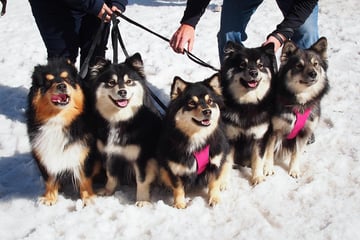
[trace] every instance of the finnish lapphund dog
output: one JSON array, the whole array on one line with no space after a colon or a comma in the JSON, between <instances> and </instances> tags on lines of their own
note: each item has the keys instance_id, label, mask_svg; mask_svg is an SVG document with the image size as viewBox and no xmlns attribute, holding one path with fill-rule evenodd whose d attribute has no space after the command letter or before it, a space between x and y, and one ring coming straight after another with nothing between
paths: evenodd
<instances>
[{"instance_id":1,"label":"finnish lapphund dog","mask_svg":"<svg viewBox=\"0 0 360 240\"><path fill-rule=\"evenodd\" d=\"M230 155L236 165L241 166L251 166L252 171L251 182L253 184L261 183L265 178L263 170L265 149L270 131L270 124L273 100L272 86L272 80L277 70L276 58L274 52L274 47L272 43L264 46L253 48L247 48L240 44L233 42L228 42L225 47L224 52L224 60L221 69L221 81L225 103L225 107L222 111L222 117L225 124L226 131L226 135L230 143Z\"/></svg>"},{"instance_id":2,"label":"finnish lapphund dog","mask_svg":"<svg viewBox=\"0 0 360 240\"><path fill-rule=\"evenodd\" d=\"M218 75L215 75L210 78L200 82L192 83L184 81L179 77L175 77L172 84L170 96L171 98L165 117L164 126L160 140L158 152L158 158L160 165L160 178L165 185L173 190L174 203L174 207L181 209L186 208L187 204L185 196L185 190L193 186L208 186L208 202L210 206L215 206L220 200L220 191L225 188L231 166L228 162L226 158L229 148L223 129L220 112L220 107L222 106L221 89Z\"/></svg>"},{"instance_id":3,"label":"finnish lapphund dog","mask_svg":"<svg viewBox=\"0 0 360 240\"><path fill-rule=\"evenodd\" d=\"M79 189L81 198L86 205L95 195L92 186L92 178L101 166L92 156L95 142L90 128L88 124L88 118L85 106L85 100L84 93L78 79L78 73L74 65L67 60L63 59L49 60L48 65L39 65L35 66L32 76L32 84L28 96L27 121L27 128L33 157L37 163L45 181L45 193L39 200L46 205L52 205L57 203L59 188L72 181L76 188Z\"/></svg>"},{"instance_id":4,"label":"finnish lapphund dog","mask_svg":"<svg viewBox=\"0 0 360 240\"><path fill-rule=\"evenodd\" d=\"M144 65L140 54L137 53L132 56L127 58L123 63L117 64L113 64L108 60L99 58L94 66L90 68L90 86L93 97L93 103L96 126L97 149L102 157L107 179L106 186L100 193L104 195L112 195L121 181L127 184L131 184L136 183L137 188L136 193L136 205L141 206L150 202L150 191L151 185L156 178L158 173L157 162L155 158L158 139L161 129L162 120L158 111L152 102L144 72Z\"/></svg>"},{"instance_id":5,"label":"finnish lapphund dog","mask_svg":"<svg viewBox=\"0 0 360 240\"><path fill-rule=\"evenodd\" d=\"M320 102L329 89L329 83L327 75L328 64L327 59L327 39L322 37L308 49L303 50L297 47L292 41L288 41L284 44L280 58L280 69L275 81L275 88L276 96L274 105L275 109L272 119L273 130L268 147L269 150L266 157L265 172L273 174L274 154L276 160L280 159L284 161L289 161L289 175L295 178L300 176L299 158L303 151L307 141L314 131L319 121L321 112Z\"/></svg>"}]
</instances>

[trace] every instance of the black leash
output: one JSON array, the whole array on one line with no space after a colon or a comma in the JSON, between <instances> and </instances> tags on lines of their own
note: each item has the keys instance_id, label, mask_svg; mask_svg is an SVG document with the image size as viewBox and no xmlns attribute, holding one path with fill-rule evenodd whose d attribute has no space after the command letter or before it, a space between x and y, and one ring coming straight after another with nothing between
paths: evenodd
<instances>
[{"instance_id":1,"label":"black leash","mask_svg":"<svg viewBox=\"0 0 360 240\"><path fill-rule=\"evenodd\" d=\"M129 18L122 14L118 14L117 16L118 16L130 23L136 26L145 30L154 35L167 42L169 42L171 41L167 38L153 31L148 28ZM202 66L210 68L215 71L219 72L220 70L205 62L193 54L188 51L184 49L184 51L188 57L189 59Z\"/></svg>"},{"instance_id":2,"label":"black leash","mask_svg":"<svg viewBox=\"0 0 360 240\"><path fill-rule=\"evenodd\" d=\"M125 45L122 39L118 25L120 21L117 19L115 15L112 15L111 17L113 26L112 27L111 31L111 35L113 50L113 63L117 64L118 62L118 47L117 43L118 41L126 58L130 57L125 47ZM149 87L149 86L146 85L147 88L151 96L162 109L166 112L167 107L166 106L153 92Z\"/></svg>"},{"instance_id":3,"label":"black leash","mask_svg":"<svg viewBox=\"0 0 360 240\"><path fill-rule=\"evenodd\" d=\"M101 38L101 34L104 28L105 22L106 13L104 13L101 19L101 24L95 36L91 46L90 47L89 51L84 61L84 62L80 68L79 75L82 78L80 79L84 79L86 77L89 67L90 60L94 52L95 48L98 43L99 39Z\"/></svg>"}]
</instances>

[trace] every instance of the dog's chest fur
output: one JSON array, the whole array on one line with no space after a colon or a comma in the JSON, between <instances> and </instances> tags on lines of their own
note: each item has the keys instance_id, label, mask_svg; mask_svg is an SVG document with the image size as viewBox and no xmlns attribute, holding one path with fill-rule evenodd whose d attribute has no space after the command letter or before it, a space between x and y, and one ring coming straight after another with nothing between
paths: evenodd
<instances>
[{"instance_id":1,"label":"dog's chest fur","mask_svg":"<svg viewBox=\"0 0 360 240\"><path fill-rule=\"evenodd\" d=\"M71 142L69 136L69 129L64 129L61 117L55 117L50 119L47 123L40 127L39 132L36 136L32 142L32 146L39 156L42 165L44 165L48 172L55 175L59 174L66 171L73 171L75 178L79 178L79 169L81 168L81 164L82 160L86 157L88 149L83 143L79 141Z\"/></svg>"},{"instance_id":2,"label":"dog's chest fur","mask_svg":"<svg viewBox=\"0 0 360 240\"><path fill-rule=\"evenodd\" d=\"M118 126L114 125L110 125L103 139L98 139L97 144L99 151L109 156L120 156L124 157L127 161L136 161L140 154L141 149L140 144L130 143L129 138L129 134L125 130Z\"/></svg>"}]
</instances>

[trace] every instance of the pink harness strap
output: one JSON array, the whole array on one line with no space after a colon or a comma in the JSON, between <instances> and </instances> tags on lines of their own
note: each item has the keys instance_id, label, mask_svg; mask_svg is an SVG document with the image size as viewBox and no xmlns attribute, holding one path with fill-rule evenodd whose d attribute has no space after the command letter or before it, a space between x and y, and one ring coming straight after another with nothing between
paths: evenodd
<instances>
[{"instance_id":1,"label":"pink harness strap","mask_svg":"<svg viewBox=\"0 0 360 240\"><path fill-rule=\"evenodd\" d=\"M310 107L308 110L307 108L303 114L302 114L296 109L295 108L294 112L296 115L296 120L294 126L294 127L287 137L288 140L295 138L298 134L303 128L304 127L307 120L311 112L311 111Z\"/></svg>"},{"instance_id":2,"label":"pink harness strap","mask_svg":"<svg viewBox=\"0 0 360 240\"><path fill-rule=\"evenodd\" d=\"M197 173L198 175L202 173L205 170L206 166L209 162L209 151L210 145L207 145L206 147L199 151L194 153L194 156L197 162Z\"/></svg>"}]
</instances>

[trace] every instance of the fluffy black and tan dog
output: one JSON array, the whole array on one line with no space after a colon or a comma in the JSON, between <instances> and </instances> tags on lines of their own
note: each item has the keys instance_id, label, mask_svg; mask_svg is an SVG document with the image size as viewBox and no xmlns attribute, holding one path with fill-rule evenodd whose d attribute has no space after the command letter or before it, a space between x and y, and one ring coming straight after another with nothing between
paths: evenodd
<instances>
[{"instance_id":1,"label":"fluffy black and tan dog","mask_svg":"<svg viewBox=\"0 0 360 240\"><path fill-rule=\"evenodd\" d=\"M265 171L270 174L273 173L274 151L276 159L290 160L289 175L295 178L300 177L299 157L303 150L309 137L311 136L319 121L321 111L320 104L322 98L329 91L329 84L327 76L327 39L322 37L308 49L304 50L299 48L291 41L286 42L282 50L280 61L281 63L278 75L275 82L276 94L275 110L272 119L273 132L268 146L269 150L265 166Z\"/></svg>"},{"instance_id":2,"label":"fluffy black and tan dog","mask_svg":"<svg viewBox=\"0 0 360 240\"><path fill-rule=\"evenodd\" d=\"M74 185L80 189L80 195L85 205L94 195L92 184L92 177L96 172L100 165L92 158L92 149L95 143L88 125L85 107L85 100L83 91L78 81L77 69L68 61L64 59L56 59L48 62L48 65L39 65L35 67L32 77L32 84L28 96L27 123L28 132L33 156L37 162L45 182L46 191L40 201L47 205L52 205L57 201L59 188L64 184L69 183L69 177Z\"/></svg>"},{"instance_id":3,"label":"fluffy black and tan dog","mask_svg":"<svg viewBox=\"0 0 360 240\"><path fill-rule=\"evenodd\" d=\"M223 120L226 126L226 135L229 140L231 148L230 154L235 164L245 165L246 166L251 164L252 172L251 183L256 185L265 179L263 171L265 148L269 134L273 97L271 85L272 85L272 80L277 69L276 61L273 44L255 48L247 48L242 45L229 41L225 47L224 60L221 70L221 80L224 98L225 98L225 107L222 111Z\"/></svg>"},{"instance_id":4,"label":"fluffy black and tan dog","mask_svg":"<svg viewBox=\"0 0 360 240\"><path fill-rule=\"evenodd\" d=\"M147 87L144 73L143 62L140 54L136 53L119 64L113 64L109 61L104 59L98 59L97 63L90 70L90 81L92 85L92 89L97 131L96 135L97 141L97 147L103 158L107 177L107 182L102 194L107 195L113 195L120 180L131 183L136 181L137 188L136 199L138 207L150 202L150 189L151 185L156 178L158 169L155 158L158 139L161 129L162 120L158 112L154 106Z\"/></svg>"},{"instance_id":5,"label":"fluffy black and tan dog","mask_svg":"<svg viewBox=\"0 0 360 240\"><path fill-rule=\"evenodd\" d=\"M185 198L185 189L195 185L199 186L203 186L207 184L209 197L208 202L210 206L216 205L220 200L220 192L225 186L231 166L226 159L229 147L223 131L220 113L220 108L222 104L221 91L219 77L216 75L201 82L193 83L187 82L178 77L174 78L171 89L171 100L166 113L164 128L160 141L158 155L158 159L160 163L160 177L165 185L172 189L174 198L174 207L179 208L185 208L187 205Z\"/></svg>"}]
</instances>

